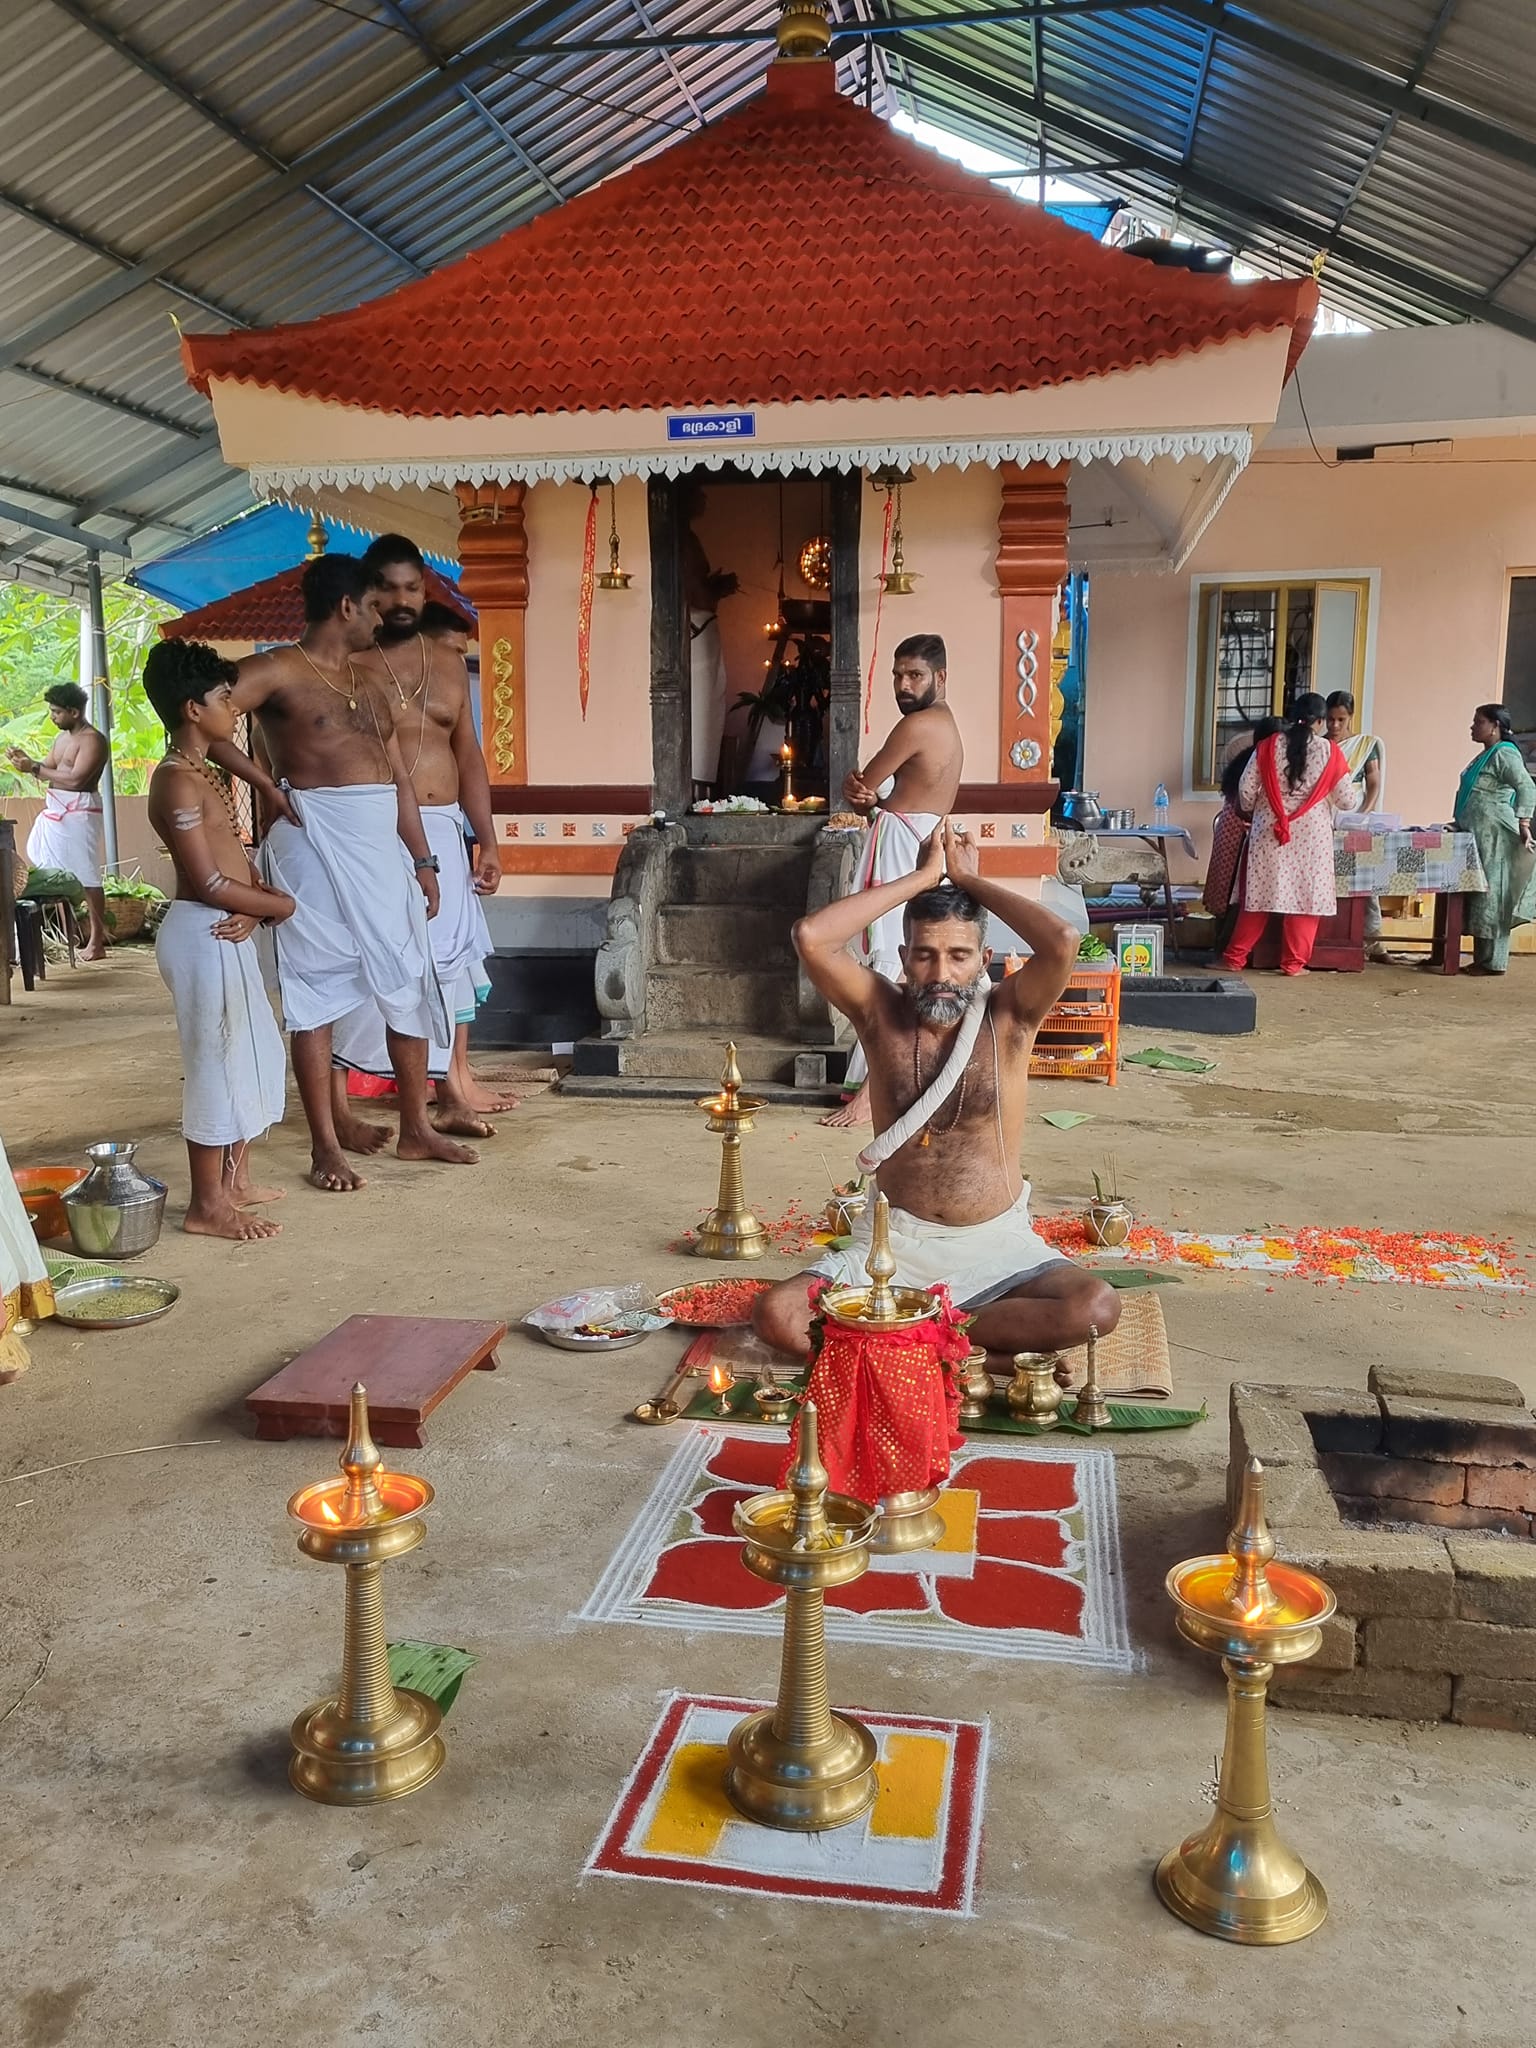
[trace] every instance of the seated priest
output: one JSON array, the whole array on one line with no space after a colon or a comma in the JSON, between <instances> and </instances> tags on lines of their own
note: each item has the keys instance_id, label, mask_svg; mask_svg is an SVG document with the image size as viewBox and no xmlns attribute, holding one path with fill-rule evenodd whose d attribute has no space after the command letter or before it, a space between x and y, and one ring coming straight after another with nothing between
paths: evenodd
<instances>
[{"instance_id":1,"label":"seated priest","mask_svg":"<svg viewBox=\"0 0 1536 2048\"><path fill-rule=\"evenodd\" d=\"M969 1340L995 1354L1068 1349L1114 1329L1119 1319L1118 1295L1100 1278L1052 1250L1030 1226L1029 1185L1019 1168L1032 1041L1065 986L1077 958L1078 933L1040 905L980 874L974 842L945 818L923 844L914 873L830 903L796 924L795 945L816 988L854 1024L868 1061L877 1136L858 1158L890 1202L891 1244L898 1286L926 1288L943 1283L956 1307L973 1316ZM862 1286L874 1213L869 1204L848 1250L830 1251L811 1268L758 1297L753 1326L776 1349L808 1355L814 1281ZM904 906L903 985L861 966L847 949L858 933L892 909ZM991 910L1032 948L1024 967L993 987L985 938Z\"/></svg>"}]
</instances>

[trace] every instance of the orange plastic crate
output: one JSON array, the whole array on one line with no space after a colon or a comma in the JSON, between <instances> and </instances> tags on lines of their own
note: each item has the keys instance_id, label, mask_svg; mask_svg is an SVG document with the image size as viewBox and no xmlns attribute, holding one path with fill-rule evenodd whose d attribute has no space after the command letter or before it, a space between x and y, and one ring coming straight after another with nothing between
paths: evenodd
<instances>
[{"instance_id":1,"label":"orange plastic crate","mask_svg":"<svg viewBox=\"0 0 1536 2048\"><path fill-rule=\"evenodd\" d=\"M1062 994L1040 1026L1030 1060L1030 1077L1104 1080L1111 1086L1118 1086L1118 1048L1121 976L1117 966L1075 968Z\"/></svg>"}]
</instances>

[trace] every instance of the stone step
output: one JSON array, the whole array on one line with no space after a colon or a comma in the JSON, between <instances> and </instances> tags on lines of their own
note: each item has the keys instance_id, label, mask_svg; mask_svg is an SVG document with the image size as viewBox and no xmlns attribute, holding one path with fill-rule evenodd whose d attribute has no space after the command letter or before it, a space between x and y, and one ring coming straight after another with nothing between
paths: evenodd
<instances>
[{"instance_id":1,"label":"stone step","mask_svg":"<svg viewBox=\"0 0 1536 2048\"><path fill-rule=\"evenodd\" d=\"M796 976L787 970L758 970L675 966L654 968L647 977L646 1006L647 1034L712 1027L725 1037L738 1033L794 1036L799 1026Z\"/></svg>"},{"instance_id":2,"label":"stone step","mask_svg":"<svg viewBox=\"0 0 1536 2048\"><path fill-rule=\"evenodd\" d=\"M618 1102L652 1101L677 1105L689 1105L718 1088L718 1075L711 1081L632 1074L613 1076L578 1075L573 1072L560 1082L559 1093L570 1096ZM831 1085L803 1088L770 1079L760 1079L751 1082L751 1092L775 1107L799 1107L809 1110L835 1106L842 1101L842 1089Z\"/></svg>"},{"instance_id":3,"label":"stone step","mask_svg":"<svg viewBox=\"0 0 1536 2048\"><path fill-rule=\"evenodd\" d=\"M729 846L683 849L672 859L671 900L676 903L775 906L789 919L804 914L812 856L809 848Z\"/></svg>"},{"instance_id":4,"label":"stone step","mask_svg":"<svg viewBox=\"0 0 1536 2048\"><path fill-rule=\"evenodd\" d=\"M659 965L696 965L716 967L795 970L795 958L790 937L791 916L773 907L757 905L736 906L708 903L667 903L658 914L657 961Z\"/></svg>"},{"instance_id":5,"label":"stone step","mask_svg":"<svg viewBox=\"0 0 1536 2048\"><path fill-rule=\"evenodd\" d=\"M722 1031L652 1032L635 1039L614 1041L595 1036L576 1043L572 1071L563 1084L564 1092L595 1095L635 1092L632 1087L612 1084L657 1083L652 1093L667 1099L698 1097L718 1089L729 1033ZM757 1089L770 1084L792 1098L812 1102L838 1099L837 1082L846 1063L846 1052L837 1048L814 1049L825 1053L829 1084L805 1089L795 1089L795 1064L809 1049L798 1039L761 1034L736 1035L738 1065L745 1081Z\"/></svg>"}]
</instances>

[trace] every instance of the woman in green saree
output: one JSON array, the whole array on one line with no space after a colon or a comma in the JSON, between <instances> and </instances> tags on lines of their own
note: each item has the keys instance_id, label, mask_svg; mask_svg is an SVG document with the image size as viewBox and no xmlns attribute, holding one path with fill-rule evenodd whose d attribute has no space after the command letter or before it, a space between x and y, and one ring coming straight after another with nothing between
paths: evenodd
<instances>
[{"instance_id":1,"label":"woman in green saree","mask_svg":"<svg viewBox=\"0 0 1536 2048\"><path fill-rule=\"evenodd\" d=\"M1532 850L1532 816L1536 809L1536 786L1512 737L1512 722L1503 705L1491 704L1478 707L1471 724L1471 736L1481 751L1462 774L1455 807L1455 828L1472 833L1488 881L1487 892L1468 898L1468 922L1474 938L1474 972L1499 975L1507 971L1512 926L1536 919L1536 856Z\"/></svg>"}]
</instances>

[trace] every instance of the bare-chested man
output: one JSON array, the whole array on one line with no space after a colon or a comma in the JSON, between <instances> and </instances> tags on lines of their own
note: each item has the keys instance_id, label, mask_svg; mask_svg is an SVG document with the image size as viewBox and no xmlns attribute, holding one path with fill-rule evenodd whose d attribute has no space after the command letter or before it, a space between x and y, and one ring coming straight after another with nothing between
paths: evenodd
<instances>
[{"instance_id":1,"label":"bare-chested man","mask_svg":"<svg viewBox=\"0 0 1536 2048\"><path fill-rule=\"evenodd\" d=\"M958 727L946 701L947 651L940 636L925 633L901 641L893 656L894 692L902 717L869 763L846 778L842 795L850 807L873 817L853 886L858 893L907 873L915 867L919 846L954 806L963 770L963 747ZM858 956L877 973L898 981L903 933L900 911L892 911L858 934ZM851 1128L871 1121L870 1092L862 1047L850 1057L847 1079L852 1096L843 1107L819 1120L831 1128Z\"/></svg>"},{"instance_id":2,"label":"bare-chested man","mask_svg":"<svg viewBox=\"0 0 1536 2048\"><path fill-rule=\"evenodd\" d=\"M299 642L245 659L231 701L236 710L253 712L277 783L232 744L209 746L210 757L260 788L274 819L260 852L264 881L295 897L297 912L274 934L277 973L296 1077L312 1137L312 1185L327 1191L350 1191L364 1184L344 1156L353 1141L372 1147L372 1127L337 1125L332 1103L332 1026L370 998L382 1010L400 1099L399 1158L471 1164L477 1155L433 1129L427 1114L427 1041L447 1033L445 1009L431 960L427 921L438 908L437 860L429 847L398 739L398 706L353 664L373 644L378 620L369 575L355 558L329 554L307 564L303 578L306 626Z\"/></svg>"},{"instance_id":3,"label":"bare-chested man","mask_svg":"<svg viewBox=\"0 0 1536 2048\"><path fill-rule=\"evenodd\" d=\"M957 1306L974 1312L971 1340L998 1354L1072 1347L1116 1327L1119 1297L1102 1279L1058 1255L1031 1229L1028 1185L1019 1172L1030 1052L1038 1026L1064 988L1077 955L1078 935L1038 904L981 875L973 843L944 820L923 845L915 871L863 894L840 899L799 922L795 945L817 990L854 1022L868 1058L876 1127L888 1133L940 1076L987 979L986 913L995 913L1033 949L1028 962L994 989L966 1064L948 1094L877 1168L878 1186L888 1199L898 1285L947 1285ZM807 1271L760 1296L753 1317L758 1334L782 1351L807 1354L810 1319L806 1282L821 1274L840 1284L861 1283L873 1219L871 1202L849 1250L829 1253ZM905 914L904 985L900 987L849 957L848 943L863 924L892 911Z\"/></svg>"},{"instance_id":4,"label":"bare-chested man","mask_svg":"<svg viewBox=\"0 0 1536 2048\"><path fill-rule=\"evenodd\" d=\"M57 735L44 759L36 760L15 747L6 750L12 769L34 776L48 789L44 807L27 838L26 857L32 866L67 871L82 884L89 917L89 940L80 958L90 961L105 959L107 938L103 881L105 853L102 797L97 792L111 752L106 737L87 720L88 694L78 684L67 683L50 686L43 694Z\"/></svg>"},{"instance_id":5,"label":"bare-chested man","mask_svg":"<svg viewBox=\"0 0 1536 2048\"><path fill-rule=\"evenodd\" d=\"M434 962L449 1012L451 1034L429 1046L428 1071L435 1083L439 1109L434 1128L461 1136L490 1137L496 1128L485 1117L517 1107L517 1098L488 1095L474 1078L468 1065L468 1033L484 981L482 963L493 948L478 895L493 894L501 879L488 777L473 723L464 648L420 629L426 602L424 559L410 538L388 533L372 543L362 559L373 586L379 618L378 645L357 657L356 671L377 685L393 706L405 763L419 804L429 847L439 862L440 906L429 933ZM350 1120L345 1093L348 1070L381 1077L390 1071L382 1016L374 1003L339 1021L333 1037L338 1115ZM472 877L462 827L466 817L476 839L476 862ZM367 1126L382 1144L386 1130Z\"/></svg>"}]
</instances>

